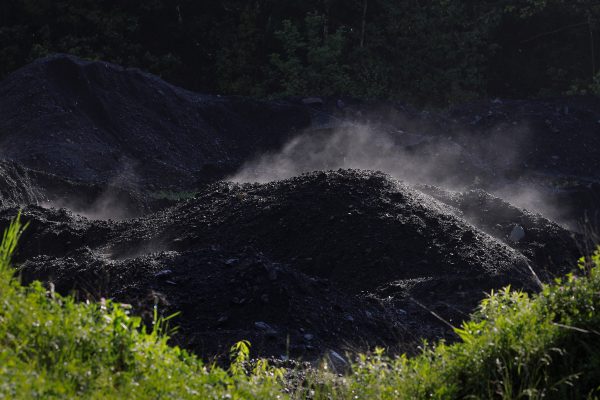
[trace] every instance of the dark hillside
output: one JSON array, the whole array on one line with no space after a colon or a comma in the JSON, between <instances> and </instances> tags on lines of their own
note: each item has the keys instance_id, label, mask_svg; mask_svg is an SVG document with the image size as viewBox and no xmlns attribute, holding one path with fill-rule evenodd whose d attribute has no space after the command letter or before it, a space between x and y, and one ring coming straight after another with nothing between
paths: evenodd
<instances>
[{"instance_id":1,"label":"dark hillside","mask_svg":"<svg viewBox=\"0 0 600 400\"><path fill-rule=\"evenodd\" d=\"M235 168L248 156L276 147L291 133L309 125L308 113L302 108L285 103L268 103L239 98L225 98L195 94L173 86L153 76L134 69L125 69L108 63L83 61L66 55L57 55L36 62L16 72L0 83L0 148L4 157L20 162L27 167L90 183L109 183L124 180L131 184L183 187L219 177Z\"/></svg>"}]
</instances>

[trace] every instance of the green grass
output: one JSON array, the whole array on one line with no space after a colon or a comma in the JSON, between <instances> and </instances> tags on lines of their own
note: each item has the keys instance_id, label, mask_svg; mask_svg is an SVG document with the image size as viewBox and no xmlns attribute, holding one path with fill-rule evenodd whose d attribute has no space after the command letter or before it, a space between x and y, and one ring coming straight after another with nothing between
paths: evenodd
<instances>
[{"instance_id":1,"label":"green grass","mask_svg":"<svg viewBox=\"0 0 600 400\"><path fill-rule=\"evenodd\" d=\"M18 217L6 232L0 250L0 398L171 399L234 399L257 398L367 399L538 398L542 399L597 398L600 392L600 249L588 259L580 260L578 272L543 288L542 292L532 296L508 289L490 295L466 324L456 331L462 340L454 344L424 344L422 353L415 357L389 357L379 348L371 354L358 356L349 373L343 376L331 372L326 365L311 371L295 386L284 380L282 370L270 367L266 362L248 363L249 343L241 342L232 347L232 365L228 370L204 363L193 355L167 344L167 321L156 318L153 329L146 330L138 317L129 315L127 307L114 302L82 303L47 290L38 282L24 288L14 274L9 262L23 228Z\"/></svg>"}]
</instances>

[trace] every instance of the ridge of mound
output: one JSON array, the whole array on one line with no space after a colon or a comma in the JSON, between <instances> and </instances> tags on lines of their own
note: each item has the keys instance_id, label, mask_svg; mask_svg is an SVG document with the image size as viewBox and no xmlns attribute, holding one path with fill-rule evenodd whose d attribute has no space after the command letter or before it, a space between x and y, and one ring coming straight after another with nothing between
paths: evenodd
<instances>
[{"instance_id":1,"label":"ridge of mound","mask_svg":"<svg viewBox=\"0 0 600 400\"><path fill-rule=\"evenodd\" d=\"M10 75L0 83L0 149L3 157L16 161L30 168L89 183L109 183L116 180L149 185L181 187L194 185L198 180L213 179L229 172L240 164L241 160L256 152L277 146L288 134L309 124L311 119L305 109L283 102L263 102L240 98L200 95L173 86L152 75L136 69L127 69L105 62L85 61L72 56L58 54L34 62Z\"/></svg>"},{"instance_id":2,"label":"ridge of mound","mask_svg":"<svg viewBox=\"0 0 600 400\"><path fill-rule=\"evenodd\" d=\"M540 215L514 206L502 199L479 189L456 192L447 191L433 186L422 185L417 187L421 191L431 195L438 200L455 208L456 214L483 231L501 240L509 246L525 255L537 268L538 273L546 273L562 274L566 272L573 259L577 258L579 254L575 245L575 240L583 243L584 239ZM520 230L523 237L516 240L510 236Z\"/></svg>"},{"instance_id":3,"label":"ridge of mound","mask_svg":"<svg viewBox=\"0 0 600 400\"><path fill-rule=\"evenodd\" d=\"M412 279L430 274L437 275L487 276L505 279L509 276L527 286L531 277L528 265L531 261L501 241L479 230L456 215L454 209L382 173L351 170L308 173L299 177L266 184L215 184L200 192L195 198L145 219L134 222L134 236L125 232L112 249L116 255L126 256L129 249L143 247L148 243L160 243L178 249L188 248L199 242L218 241L230 247L253 246L278 261L289 262L304 272L337 281L351 291L367 290L394 279Z\"/></svg>"}]
</instances>

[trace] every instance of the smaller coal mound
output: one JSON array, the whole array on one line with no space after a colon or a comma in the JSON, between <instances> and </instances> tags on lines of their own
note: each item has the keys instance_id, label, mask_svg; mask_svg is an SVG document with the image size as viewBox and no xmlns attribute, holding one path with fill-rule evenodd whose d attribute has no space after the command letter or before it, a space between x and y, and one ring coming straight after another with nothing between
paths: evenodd
<instances>
[{"instance_id":1,"label":"smaller coal mound","mask_svg":"<svg viewBox=\"0 0 600 400\"><path fill-rule=\"evenodd\" d=\"M430 186L419 186L420 190L431 195L440 201L453 207L457 210L457 214L465 219L483 231L499 239L528 258L536 267L536 271L544 275L545 280L549 280L556 274L561 275L567 272L571 264L579 257L580 252L575 244L584 242L584 238L579 235L569 231L539 214L518 208L505 201L482 190L470 190L463 192L452 192Z\"/></svg>"},{"instance_id":2,"label":"smaller coal mound","mask_svg":"<svg viewBox=\"0 0 600 400\"><path fill-rule=\"evenodd\" d=\"M125 187L128 185L100 185L71 180L49 173L26 168L14 162L0 159L0 208L15 207L31 205L38 205L44 207L65 207L79 214L95 219L122 219L140 216L164 207L173 202L166 199L144 193L134 187Z\"/></svg>"}]
</instances>

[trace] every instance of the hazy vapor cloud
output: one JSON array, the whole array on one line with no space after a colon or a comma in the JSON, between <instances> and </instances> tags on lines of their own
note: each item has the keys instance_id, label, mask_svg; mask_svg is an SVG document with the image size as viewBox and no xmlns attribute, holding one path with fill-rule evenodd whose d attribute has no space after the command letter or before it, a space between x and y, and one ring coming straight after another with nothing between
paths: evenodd
<instances>
[{"instance_id":1,"label":"hazy vapor cloud","mask_svg":"<svg viewBox=\"0 0 600 400\"><path fill-rule=\"evenodd\" d=\"M559 220L561 213L548 198L548 192L524 183L523 178L506 178L520 168L530 137L526 128L515 129L508 127L481 139L475 138L471 135L456 135L452 138L441 136L422 135L397 131L384 131L364 125L349 124L333 130L308 131L290 140L280 151L264 154L244 164L229 180L236 182L255 182L262 183L283 179L318 170L332 170L349 168L382 171L396 178L415 184L431 184L451 190L462 190L473 187L482 187L519 207L535 211Z\"/></svg>"}]
</instances>

